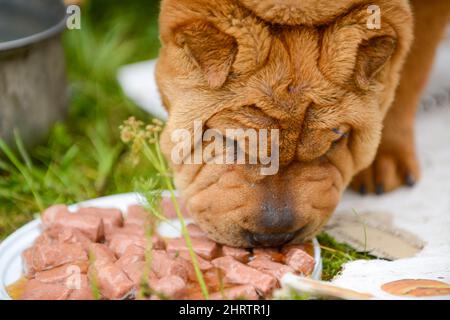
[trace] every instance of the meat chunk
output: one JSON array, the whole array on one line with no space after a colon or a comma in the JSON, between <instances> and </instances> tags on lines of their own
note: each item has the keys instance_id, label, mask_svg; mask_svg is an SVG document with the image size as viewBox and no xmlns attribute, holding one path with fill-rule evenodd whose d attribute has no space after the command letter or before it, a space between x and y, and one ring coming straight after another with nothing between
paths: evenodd
<instances>
[{"instance_id":1,"label":"meat chunk","mask_svg":"<svg viewBox=\"0 0 450 320\"><path fill-rule=\"evenodd\" d=\"M80 231L76 229L68 228L60 228L56 227L58 228L52 228L52 233L54 233L55 237L59 243L72 244L80 244L83 248L84 250L88 250L90 245L92 244L92 241Z\"/></svg>"},{"instance_id":2,"label":"meat chunk","mask_svg":"<svg viewBox=\"0 0 450 320\"><path fill-rule=\"evenodd\" d=\"M105 240L107 241L111 241L114 236L118 234L121 234L126 236L129 235L136 236L140 236L144 237L146 233L146 230L144 226L132 225L125 225L124 227L118 228L113 229L111 232L105 233Z\"/></svg>"},{"instance_id":3,"label":"meat chunk","mask_svg":"<svg viewBox=\"0 0 450 320\"><path fill-rule=\"evenodd\" d=\"M165 252L160 250L154 250L152 253L152 262L151 267L154 272L158 278L174 275L179 277L186 281L191 278L190 273L192 268L187 261L181 258L174 258Z\"/></svg>"},{"instance_id":4,"label":"meat chunk","mask_svg":"<svg viewBox=\"0 0 450 320\"><path fill-rule=\"evenodd\" d=\"M95 297L94 297L92 289L87 276L87 275L82 274L80 278L80 287L72 290L68 298L68 300L94 300Z\"/></svg>"},{"instance_id":5,"label":"meat chunk","mask_svg":"<svg viewBox=\"0 0 450 320\"><path fill-rule=\"evenodd\" d=\"M125 251L123 255L117 260L116 264L122 267L125 267L126 265L134 263L140 261L144 261L145 259L145 249L141 247L134 245L130 245Z\"/></svg>"},{"instance_id":6,"label":"meat chunk","mask_svg":"<svg viewBox=\"0 0 450 320\"><path fill-rule=\"evenodd\" d=\"M82 263L66 265L49 270L37 273L34 279L44 284L51 285L58 285L70 290L69 297L64 297L61 299L76 300L91 300L94 298L92 292L86 273L89 267L88 262L82 262ZM62 290L56 286L57 290Z\"/></svg>"},{"instance_id":7,"label":"meat chunk","mask_svg":"<svg viewBox=\"0 0 450 320\"><path fill-rule=\"evenodd\" d=\"M116 261L115 265L122 269L128 277L133 283L135 289L137 290L142 281L145 268L149 268L148 273L149 271L150 278L154 275L149 265L146 265L145 258L145 248L135 245L129 245L122 256Z\"/></svg>"},{"instance_id":8,"label":"meat chunk","mask_svg":"<svg viewBox=\"0 0 450 320\"><path fill-rule=\"evenodd\" d=\"M62 265L86 261L88 260L87 255L80 244L63 244L55 243L57 244L43 245L36 245L24 251L23 255L25 271L28 276L32 276L36 272L48 270Z\"/></svg>"},{"instance_id":9,"label":"meat chunk","mask_svg":"<svg viewBox=\"0 0 450 320\"><path fill-rule=\"evenodd\" d=\"M205 259L210 260L217 256L219 248L215 242L205 238L191 238L192 246L195 253ZM177 238L168 240L167 245L167 251L172 253L176 253L189 252L189 251L184 238Z\"/></svg>"},{"instance_id":10,"label":"meat chunk","mask_svg":"<svg viewBox=\"0 0 450 320\"><path fill-rule=\"evenodd\" d=\"M307 275L311 274L314 269L315 262L314 258L302 250L297 248L294 248L289 250L286 254L286 264L288 265L296 271L302 274Z\"/></svg>"},{"instance_id":11,"label":"meat chunk","mask_svg":"<svg viewBox=\"0 0 450 320\"><path fill-rule=\"evenodd\" d=\"M43 217L44 227L47 228L75 229L80 231L92 241L97 242L103 239L104 234L104 230L103 221L100 217L92 216L83 216L75 214L71 214L64 211L57 211L48 213L45 210Z\"/></svg>"},{"instance_id":12,"label":"meat chunk","mask_svg":"<svg viewBox=\"0 0 450 320\"><path fill-rule=\"evenodd\" d=\"M122 268L122 269L128 277L133 283L135 290L139 289L145 279L143 274L147 274L147 284L151 284L157 281L159 279L151 268L151 262L147 262L143 260L141 261L132 262L125 265L119 265L116 261L116 265Z\"/></svg>"},{"instance_id":13,"label":"meat chunk","mask_svg":"<svg viewBox=\"0 0 450 320\"><path fill-rule=\"evenodd\" d=\"M146 252L146 248L136 245L130 245L125 251L123 256L138 256L144 258Z\"/></svg>"},{"instance_id":14,"label":"meat chunk","mask_svg":"<svg viewBox=\"0 0 450 320\"><path fill-rule=\"evenodd\" d=\"M72 290L61 284L45 283L35 279L32 279L26 282L23 293L22 292L21 300L66 300L71 295Z\"/></svg>"},{"instance_id":15,"label":"meat chunk","mask_svg":"<svg viewBox=\"0 0 450 320\"><path fill-rule=\"evenodd\" d=\"M97 265L112 264L116 261L114 254L106 245L98 243L96 243L91 245L89 249L89 256Z\"/></svg>"},{"instance_id":16,"label":"meat chunk","mask_svg":"<svg viewBox=\"0 0 450 320\"><path fill-rule=\"evenodd\" d=\"M145 227L151 224L154 220L154 219L151 213L149 212L143 207L139 205L133 205L128 207L127 211L127 215L125 221L125 226L132 226Z\"/></svg>"},{"instance_id":17,"label":"meat chunk","mask_svg":"<svg viewBox=\"0 0 450 320\"><path fill-rule=\"evenodd\" d=\"M44 232L35 240L34 245L48 245L53 243L54 241L54 239L50 236L48 232Z\"/></svg>"},{"instance_id":18,"label":"meat chunk","mask_svg":"<svg viewBox=\"0 0 450 320\"><path fill-rule=\"evenodd\" d=\"M93 285L97 287L103 297L107 299L114 300L124 299L132 294L134 288L134 284L128 277L122 269L112 263L107 263L105 264L93 263L89 269L88 276L90 281Z\"/></svg>"},{"instance_id":19,"label":"meat chunk","mask_svg":"<svg viewBox=\"0 0 450 320\"><path fill-rule=\"evenodd\" d=\"M222 252L224 256L230 256L239 261L245 263L247 262L250 256L250 252L248 250L244 249L231 247L227 246L223 246L222 248Z\"/></svg>"},{"instance_id":20,"label":"meat chunk","mask_svg":"<svg viewBox=\"0 0 450 320\"><path fill-rule=\"evenodd\" d=\"M260 299L255 289L252 285L241 285L239 286L233 287L225 289L221 292L216 292L210 295L210 300L235 300L239 299L252 300L256 300Z\"/></svg>"},{"instance_id":21,"label":"meat chunk","mask_svg":"<svg viewBox=\"0 0 450 320\"><path fill-rule=\"evenodd\" d=\"M173 275L169 275L158 280L152 285L152 289L156 291L158 294L163 295L168 298L177 299L182 297L186 292L186 282L182 278Z\"/></svg>"},{"instance_id":22,"label":"meat chunk","mask_svg":"<svg viewBox=\"0 0 450 320\"><path fill-rule=\"evenodd\" d=\"M54 224L57 220L59 220L65 216L70 213L67 206L62 204L57 204L48 208L42 213L41 217L42 223L45 228L47 228Z\"/></svg>"},{"instance_id":23,"label":"meat chunk","mask_svg":"<svg viewBox=\"0 0 450 320\"><path fill-rule=\"evenodd\" d=\"M283 262L284 258L284 255L280 253L277 249L273 248L254 248L253 251L253 255L256 257L264 257L268 258L273 261L278 262Z\"/></svg>"},{"instance_id":24,"label":"meat chunk","mask_svg":"<svg viewBox=\"0 0 450 320\"><path fill-rule=\"evenodd\" d=\"M211 269L203 272L203 277L206 284L210 293L219 292L223 291L225 284L223 280L223 275L222 271L216 268ZM201 288L196 278L188 286L188 292L184 299L191 300L200 300L204 299L203 293Z\"/></svg>"},{"instance_id":25,"label":"meat chunk","mask_svg":"<svg viewBox=\"0 0 450 320\"><path fill-rule=\"evenodd\" d=\"M209 270L213 268L213 266L209 260L204 259L198 255L196 255L197 261L199 265L199 267L201 271L205 271ZM190 264L192 264L192 260L190 255L189 252L184 251L184 252L175 253L171 253L172 256L175 257L179 256L180 257L187 261Z\"/></svg>"},{"instance_id":26,"label":"meat chunk","mask_svg":"<svg viewBox=\"0 0 450 320\"><path fill-rule=\"evenodd\" d=\"M165 217L169 219L177 219L178 217L172 201L169 197L163 197L161 201L161 203L162 211ZM191 217L185 206L183 201L181 199L177 198L178 202L180 206L181 213L184 218L187 218Z\"/></svg>"},{"instance_id":27,"label":"meat chunk","mask_svg":"<svg viewBox=\"0 0 450 320\"><path fill-rule=\"evenodd\" d=\"M198 226L195 224L188 224L186 227L190 236L192 237L201 238L207 238L207 234Z\"/></svg>"},{"instance_id":28,"label":"meat chunk","mask_svg":"<svg viewBox=\"0 0 450 320\"><path fill-rule=\"evenodd\" d=\"M109 247L119 259L125 252L129 246L133 245L138 246L143 248L147 248L149 240L145 236L135 235L129 235L118 233L113 236L109 244ZM164 249L165 244L158 236L153 236L151 242L152 240L152 247L155 249Z\"/></svg>"},{"instance_id":29,"label":"meat chunk","mask_svg":"<svg viewBox=\"0 0 450 320\"><path fill-rule=\"evenodd\" d=\"M35 274L35 279L43 283L60 284L64 284L70 287L70 283L78 280L77 278L81 277L82 274L86 274L88 269L89 265L87 261L83 262L72 264L68 264L45 271L42 271Z\"/></svg>"},{"instance_id":30,"label":"meat chunk","mask_svg":"<svg viewBox=\"0 0 450 320\"><path fill-rule=\"evenodd\" d=\"M290 244L286 245L281 248L281 252L284 254L286 254L292 249L299 249L304 251L307 252L307 246L304 244Z\"/></svg>"},{"instance_id":31,"label":"meat chunk","mask_svg":"<svg viewBox=\"0 0 450 320\"><path fill-rule=\"evenodd\" d=\"M229 283L240 284L248 284L252 285L260 292L266 295L270 293L277 285L277 281L274 277L254 269L245 265L231 257L227 256L228 257L221 257L214 260L212 262L214 266L222 270L225 274L224 280Z\"/></svg>"},{"instance_id":32,"label":"meat chunk","mask_svg":"<svg viewBox=\"0 0 450 320\"><path fill-rule=\"evenodd\" d=\"M153 236L152 239L152 249L157 250L164 250L166 246L166 242L157 236Z\"/></svg>"},{"instance_id":33,"label":"meat chunk","mask_svg":"<svg viewBox=\"0 0 450 320\"><path fill-rule=\"evenodd\" d=\"M84 207L79 209L76 213L76 215L83 216L91 216L101 218L103 221L105 234L109 233L116 228L123 226L123 217L122 213L119 209L109 208Z\"/></svg>"},{"instance_id":34,"label":"meat chunk","mask_svg":"<svg viewBox=\"0 0 450 320\"><path fill-rule=\"evenodd\" d=\"M137 290L139 287L143 279L144 269L146 266L144 261L138 261L126 264L118 264L119 260L115 265L122 269L124 273L128 276L128 278L132 281L134 289Z\"/></svg>"},{"instance_id":35,"label":"meat chunk","mask_svg":"<svg viewBox=\"0 0 450 320\"><path fill-rule=\"evenodd\" d=\"M294 269L286 265L272 261L266 257L260 256L261 257L257 257L248 263L248 267L249 266L264 273L268 274L278 279L279 280L287 273L292 272L293 274L294 270Z\"/></svg>"}]
</instances>

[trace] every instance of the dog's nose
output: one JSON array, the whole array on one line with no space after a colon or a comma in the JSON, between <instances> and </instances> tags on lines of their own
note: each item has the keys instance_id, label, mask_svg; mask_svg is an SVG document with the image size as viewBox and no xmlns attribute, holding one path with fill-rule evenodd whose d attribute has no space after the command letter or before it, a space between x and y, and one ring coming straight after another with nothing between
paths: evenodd
<instances>
[{"instance_id":1,"label":"dog's nose","mask_svg":"<svg viewBox=\"0 0 450 320\"><path fill-rule=\"evenodd\" d=\"M292 240L295 236L297 232L291 232L295 221L295 216L292 210L287 206L277 206L268 202L262 203L259 220L259 224L264 233L248 233L248 239L251 245L256 246L270 246L270 247L282 245Z\"/></svg>"},{"instance_id":2,"label":"dog's nose","mask_svg":"<svg viewBox=\"0 0 450 320\"><path fill-rule=\"evenodd\" d=\"M291 209L287 206L275 206L270 203L263 203L261 210L260 223L261 227L265 229L270 233L285 233L286 231L290 231L295 221L295 215Z\"/></svg>"},{"instance_id":3,"label":"dog's nose","mask_svg":"<svg viewBox=\"0 0 450 320\"><path fill-rule=\"evenodd\" d=\"M253 246L273 247L282 245L292 240L296 235L298 231L294 231L292 230L295 223L295 213L286 205L275 205L270 202L264 202L261 207L259 218L259 228L262 232L255 233L257 232L248 233L247 235L249 243Z\"/></svg>"},{"instance_id":4,"label":"dog's nose","mask_svg":"<svg viewBox=\"0 0 450 320\"><path fill-rule=\"evenodd\" d=\"M248 235L248 239L250 243L252 246L273 247L280 246L290 241L295 237L296 233L297 232L293 232L289 233L279 233L269 234L267 233L263 234L249 233Z\"/></svg>"}]
</instances>

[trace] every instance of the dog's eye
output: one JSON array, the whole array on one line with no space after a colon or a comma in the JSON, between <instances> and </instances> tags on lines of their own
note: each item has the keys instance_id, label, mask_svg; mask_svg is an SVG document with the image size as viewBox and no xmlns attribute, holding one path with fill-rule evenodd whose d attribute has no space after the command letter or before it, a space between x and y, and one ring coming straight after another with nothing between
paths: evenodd
<instances>
[{"instance_id":1,"label":"dog's eye","mask_svg":"<svg viewBox=\"0 0 450 320\"><path fill-rule=\"evenodd\" d=\"M350 131L348 127L347 126L343 126L338 128L333 128L332 130L336 137L333 141L333 143L336 143L344 139L349 137Z\"/></svg>"},{"instance_id":2,"label":"dog's eye","mask_svg":"<svg viewBox=\"0 0 450 320\"><path fill-rule=\"evenodd\" d=\"M328 151L328 152L332 152L339 144L342 141L349 137L350 133L350 130L347 128L343 128L339 127L341 128L333 128L332 131L335 136Z\"/></svg>"},{"instance_id":3,"label":"dog's eye","mask_svg":"<svg viewBox=\"0 0 450 320\"><path fill-rule=\"evenodd\" d=\"M331 130L337 135L337 138L333 141L338 141L342 139L347 138L349 134L347 133L349 132L346 132L342 131L337 128L335 128Z\"/></svg>"}]
</instances>

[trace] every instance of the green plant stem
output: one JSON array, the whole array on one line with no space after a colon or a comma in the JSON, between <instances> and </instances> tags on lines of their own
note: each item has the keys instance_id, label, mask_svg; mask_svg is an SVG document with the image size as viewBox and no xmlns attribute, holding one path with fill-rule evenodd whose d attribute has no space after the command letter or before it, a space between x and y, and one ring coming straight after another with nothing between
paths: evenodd
<instances>
[{"instance_id":1,"label":"green plant stem","mask_svg":"<svg viewBox=\"0 0 450 320\"><path fill-rule=\"evenodd\" d=\"M207 301L209 298L209 293L195 253L192 246L192 242L189 234L175 194L175 189L173 185L163 156L159 144L155 142L155 152L151 148L146 141L143 146L143 150L144 154L150 162L160 174L168 191L176 213L181 225L181 232L185 240L188 251L191 258L195 273L203 295ZM158 139L157 134L155 134L155 141Z\"/></svg>"},{"instance_id":2,"label":"green plant stem","mask_svg":"<svg viewBox=\"0 0 450 320\"><path fill-rule=\"evenodd\" d=\"M365 221L366 220L361 219L357 211L353 208L352 210L355 215L356 215L357 219L361 222L363 226L364 240L364 252L367 253L367 227Z\"/></svg>"},{"instance_id":3,"label":"green plant stem","mask_svg":"<svg viewBox=\"0 0 450 320\"><path fill-rule=\"evenodd\" d=\"M350 255L344 252L337 250L334 249L323 245L320 245L320 248L327 251L344 256L345 257L349 260L351 261L355 259Z\"/></svg>"},{"instance_id":4,"label":"green plant stem","mask_svg":"<svg viewBox=\"0 0 450 320\"><path fill-rule=\"evenodd\" d=\"M186 242L190 256L192 260L195 272L204 297L207 301L209 298L209 293L201 271L199 265L195 252L193 251L191 238L187 230L186 225L177 200L175 195L173 185L167 177L166 180L166 185L170 193L170 197L174 205L175 211L179 220L180 220L182 234Z\"/></svg>"}]
</instances>

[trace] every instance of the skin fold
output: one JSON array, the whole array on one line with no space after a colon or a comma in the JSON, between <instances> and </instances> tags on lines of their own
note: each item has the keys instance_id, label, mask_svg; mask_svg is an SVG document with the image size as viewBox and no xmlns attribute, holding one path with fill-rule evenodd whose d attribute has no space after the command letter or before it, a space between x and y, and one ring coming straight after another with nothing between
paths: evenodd
<instances>
[{"instance_id":1,"label":"skin fold","mask_svg":"<svg viewBox=\"0 0 450 320\"><path fill-rule=\"evenodd\" d=\"M175 182L196 222L216 241L233 246L246 247L282 245L287 242L301 242L314 236L327 221L337 205L344 190L350 184L363 193L389 191L405 183L412 184L420 177L414 151L413 122L416 105L449 13L447 1L437 0L424 5L420 1L388 0L369 1L353 0L305 0L301 1L287 0L162 0L160 23L162 47L156 73L159 90L170 117L161 138L162 149L174 171ZM171 152L175 146L170 136L177 129L185 129L193 134L193 121L203 121L203 130L214 129L226 135L226 129L279 129L279 169L277 175L261 176L259 164L171 164ZM378 5L381 15L380 29L369 29L367 23L371 13L367 8L371 5ZM441 17L428 26L427 37L420 35L420 23L434 13ZM414 27L413 11L417 16Z\"/></svg>"}]
</instances>

